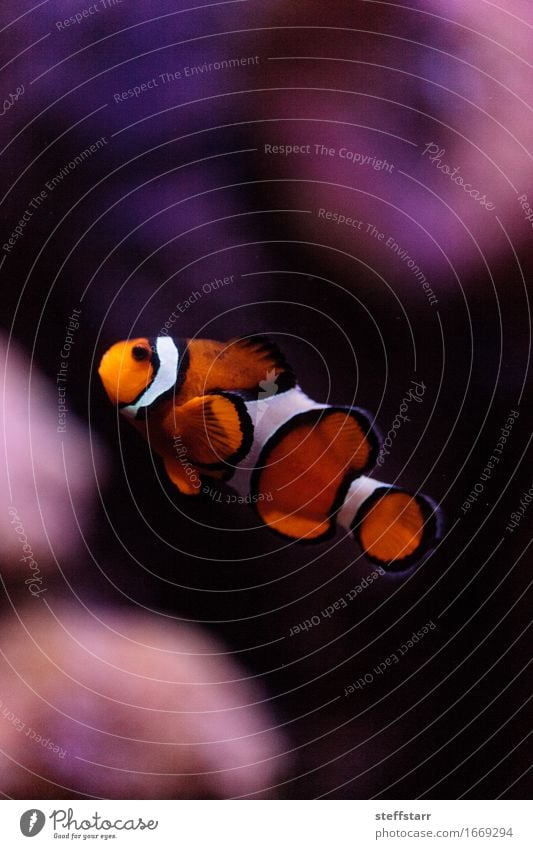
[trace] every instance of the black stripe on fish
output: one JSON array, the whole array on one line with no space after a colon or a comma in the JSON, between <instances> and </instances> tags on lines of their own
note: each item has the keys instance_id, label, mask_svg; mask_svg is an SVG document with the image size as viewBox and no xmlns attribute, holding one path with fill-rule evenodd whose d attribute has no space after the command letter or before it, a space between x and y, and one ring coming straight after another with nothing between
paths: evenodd
<instances>
[{"instance_id":1,"label":"black stripe on fish","mask_svg":"<svg viewBox=\"0 0 533 849\"><path fill-rule=\"evenodd\" d=\"M152 378L149 383L133 400L126 402L122 402L117 405L119 410L132 406L135 406L142 398L154 381L160 368L160 359L157 353L156 346L156 338L147 338L151 349L150 363L153 371ZM136 418L138 418L140 410L137 413Z\"/></svg>"},{"instance_id":2,"label":"black stripe on fish","mask_svg":"<svg viewBox=\"0 0 533 849\"><path fill-rule=\"evenodd\" d=\"M139 419L146 415L159 406L159 404L170 399L178 393L182 386L186 378L190 363L190 356L188 348L184 340L178 340L170 337L176 348L178 355L178 370L175 384L155 398L152 403L146 406L140 406L134 418ZM152 357L151 361L154 368L154 373L152 379L146 388L137 397L134 401L126 404L123 403L119 405L119 410L137 404L152 385L160 369L161 363L156 347L157 339L150 338L149 341L152 351Z\"/></svg>"}]
</instances>

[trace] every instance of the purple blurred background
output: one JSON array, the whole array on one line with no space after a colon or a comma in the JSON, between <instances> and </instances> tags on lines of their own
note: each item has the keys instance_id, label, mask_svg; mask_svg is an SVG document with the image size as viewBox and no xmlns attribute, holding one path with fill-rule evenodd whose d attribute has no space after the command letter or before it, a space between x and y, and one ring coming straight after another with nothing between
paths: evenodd
<instances>
[{"instance_id":1,"label":"purple blurred background","mask_svg":"<svg viewBox=\"0 0 533 849\"><path fill-rule=\"evenodd\" d=\"M531 435L527 399L530 335L528 288L532 260L531 75L531 4L514 0L501 9L483 0L394 4L375 2L296 3L238 0L189 8L183 3L30 3L6 0L1 11L3 46L1 324L18 348L6 347L4 361L12 387L4 399L8 468L2 501L16 505L46 577L47 594L31 598L21 578L12 526L3 529L2 703L33 728L41 697L51 704L41 721L70 752L64 759L41 758L5 716L0 723L1 790L9 796L230 796L444 798L524 797L527 791L525 636L532 508L511 533L506 526L532 482L526 453ZM351 541L337 537L332 546L283 546L242 507L179 498L133 429L119 427L94 371L107 346L129 335L155 335L177 308L176 336L226 337L264 332L280 343L306 391L319 401L353 402L372 411L385 434L413 378L427 385L424 402L401 431L379 476L429 493L446 512L448 532L437 552L411 576L382 578L329 620L294 638L289 630L342 597L371 570ZM121 682L98 660L85 669L79 645L58 639L57 622L67 622L85 650L156 679L179 681L185 653L197 654L199 681L226 682L212 695L198 707L193 693L169 693L156 682L131 694L138 711L124 712ZM214 767L171 749L177 737L205 741L237 737L241 726L251 745L216 755L230 775L247 763L247 780L178 779L154 784L142 772L208 773ZM53 387L72 310L82 309L68 368L66 432L55 432L56 397L35 395L42 373ZM342 692L431 619L439 626L398 665L348 699ZM161 721L166 753L131 743L110 754L105 733L87 735L59 714L68 700L68 715L101 729L105 712L127 738L152 739ZM189 734L186 722L147 718L143 698L156 710L227 710L227 721ZM495 448L511 410L519 411L501 458L474 504L461 510ZM36 646L48 646L60 669L82 668L82 685L44 674ZM108 645L108 626L153 646L154 661L139 659L131 647ZM202 641L211 641L225 660L205 670ZM84 712L83 686L108 694L112 705L97 697ZM131 782L113 768L120 762L136 777ZM82 759L104 764L87 774ZM65 481L80 478L67 500ZM192 637L181 623L197 623ZM243 708L242 727L231 712ZM182 669L193 681L195 664Z\"/></svg>"}]
</instances>

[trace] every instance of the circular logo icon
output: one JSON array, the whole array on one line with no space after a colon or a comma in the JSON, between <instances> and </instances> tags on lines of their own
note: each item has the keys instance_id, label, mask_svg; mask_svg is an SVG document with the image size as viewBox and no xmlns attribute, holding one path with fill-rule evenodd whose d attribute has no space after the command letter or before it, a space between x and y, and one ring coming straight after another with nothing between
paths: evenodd
<instances>
[{"instance_id":1,"label":"circular logo icon","mask_svg":"<svg viewBox=\"0 0 533 849\"><path fill-rule=\"evenodd\" d=\"M29 837L33 837L40 833L45 824L46 818L44 813L37 809L31 809L22 814L20 821L20 828L23 835Z\"/></svg>"}]
</instances>

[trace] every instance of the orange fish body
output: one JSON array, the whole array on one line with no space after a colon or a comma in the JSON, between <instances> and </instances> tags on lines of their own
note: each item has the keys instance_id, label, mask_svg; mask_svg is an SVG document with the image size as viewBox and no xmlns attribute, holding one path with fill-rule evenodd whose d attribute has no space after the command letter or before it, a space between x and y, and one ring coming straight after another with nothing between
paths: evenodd
<instances>
[{"instance_id":1,"label":"orange fish body","mask_svg":"<svg viewBox=\"0 0 533 849\"><path fill-rule=\"evenodd\" d=\"M353 533L369 559L389 569L402 569L414 563L434 545L439 533L440 522L437 508L425 495L412 495L366 476L376 460L380 443L367 413L357 408L319 404L308 397L296 383L292 370L276 346L258 336L221 342L210 340L175 340L169 337L143 338L116 343L103 357L98 371L108 396L161 457L170 480L185 495L198 495L206 478L228 479L241 495L251 502L266 526L288 538L319 541L332 536L338 525Z\"/></svg>"}]
</instances>

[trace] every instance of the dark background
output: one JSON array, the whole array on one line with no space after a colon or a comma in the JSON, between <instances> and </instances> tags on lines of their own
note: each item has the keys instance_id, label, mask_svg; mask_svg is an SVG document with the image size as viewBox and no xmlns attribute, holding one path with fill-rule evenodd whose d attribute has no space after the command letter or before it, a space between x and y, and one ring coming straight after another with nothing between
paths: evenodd
<instances>
[{"instance_id":1,"label":"dark background","mask_svg":"<svg viewBox=\"0 0 533 849\"><path fill-rule=\"evenodd\" d=\"M54 23L84 6L50 2L8 27L3 45L3 89L7 94L23 82L27 92L2 119L3 244L34 194L82 150L104 135L109 144L69 174L35 214L2 267L1 320L42 371L53 379L68 317L75 306L83 309L68 381L68 404L108 446L112 466L89 547L66 572L84 603L160 609L220 634L263 685L276 723L284 725L293 761L276 792L283 797L389 798L524 797L527 793L527 684L530 554L533 508L511 535L505 528L531 481L529 381L531 233L507 180L533 198L528 112L516 99L526 97L528 3L510 3L515 19L475 1L467 11L457 4L411 3L401 8L371 3L228 3L181 14L182 2L123 3L59 32ZM351 541L337 537L331 545L282 545L245 507L181 499L134 430L118 423L94 372L108 345L130 335L156 335L176 306L207 281L234 274L234 283L204 296L180 317L175 335L222 338L264 332L281 344L304 389L318 401L353 402L372 411L386 433L413 378L428 386L423 400L403 427L379 476L431 495L442 507L448 531L424 566L406 576L381 578L336 616L304 634L289 638L289 630L347 592L371 570ZM352 229L320 221L315 210L324 207L374 223L402 245L426 274L439 303L432 307L410 270L381 245ZM375 154L395 164L393 175L323 157L266 156L264 144L316 144ZM112 96L167 71L226 58L259 55L260 63L165 84L119 104ZM336 699L347 686L383 660L430 619L438 626L394 668L352 697ZM432 140L446 150L445 159L497 204L489 213L436 170L420 152ZM520 411L500 462L478 502L464 515L460 509L492 453L511 409ZM7 1L1 13L4 26L31 6ZM55 598L70 597L62 577L55 575ZM49 32L33 50L11 59ZM276 56L324 58L273 61Z\"/></svg>"}]
</instances>

